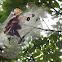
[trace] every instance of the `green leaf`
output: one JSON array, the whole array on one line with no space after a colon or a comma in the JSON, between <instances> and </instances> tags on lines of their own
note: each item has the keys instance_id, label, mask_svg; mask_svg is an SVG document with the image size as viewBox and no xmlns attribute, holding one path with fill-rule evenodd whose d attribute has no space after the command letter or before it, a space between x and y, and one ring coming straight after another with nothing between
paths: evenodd
<instances>
[{"instance_id":1,"label":"green leaf","mask_svg":"<svg viewBox=\"0 0 62 62\"><path fill-rule=\"evenodd\" d=\"M54 1L54 3L52 3L53 8L54 7L58 7L56 8L60 7L58 3L59 2Z\"/></svg>"},{"instance_id":2,"label":"green leaf","mask_svg":"<svg viewBox=\"0 0 62 62\"><path fill-rule=\"evenodd\" d=\"M36 53L35 51L33 55L35 57L39 55L40 55L41 51L38 49L36 49Z\"/></svg>"},{"instance_id":3,"label":"green leaf","mask_svg":"<svg viewBox=\"0 0 62 62\"><path fill-rule=\"evenodd\" d=\"M62 8L59 9L62 10Z\"/></svg>"},{"instance_id":4,"label":"green leaf","mask_svg":"<svg viewBox=\"0 0 62 62\"><path fill-rule=\"evenodd\" d=\"M57 0L60 1L62 2L62 0Z\"/></svg>"}]
</instances>

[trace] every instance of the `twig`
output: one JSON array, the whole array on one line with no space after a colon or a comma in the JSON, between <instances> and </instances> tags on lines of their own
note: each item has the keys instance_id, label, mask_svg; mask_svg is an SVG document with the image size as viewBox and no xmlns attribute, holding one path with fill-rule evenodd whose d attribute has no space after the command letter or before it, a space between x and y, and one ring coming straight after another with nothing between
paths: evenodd
<instances>
[{"instance_id":1,"label":"twig","mask_svg":"<svg viewBox=\"0 0 62 62\"><path fill-rule=\"evenodd\" d=\"M31 61L38 62L34 58L33 56L29 56L32 57L30 59L26 57L30 61L31 60ZM32 59L31 59L32 58Z\"/></svg>"},{"instance_id":2,"label":"twig","mask_svg":"<svg viewBox=\"0 0 62 62\"><path fill-rule=\"evenodd\" d=\"M52 6L51 5L44 1L45 4L55 10L57 13L62 14L62 13L61 13L58 11Z\"/></svg>"},{"instance_id":3,"label":"twig","mask_svg":"<svg viewBox=\"0 0 62 62\"><path fill-rule=\"evenodd\" d=\"M35 61L34 57L32 56L31 55L32 61L36 62L38 61Z\"/></svg>"},{"instance_id":4,"label":"twig","mask_svg":"<svg viewBox=\"0 0 62 62\"><path fill-rule=\"evenodd\" d=\"M0 51L4 50L2 49L4 48L0 47Z\"/></svg>"},{"instance_id":5,"label":"twig","mask_svg":"<svg viewBox=\"0 0 62 62\"><path fill-rule=\"evenodd\" d=\"M42 19L48 28L49 30L49 28L46 22Z\"/></svg>"},{"instance_id":6,"label":"twig","mask_svg":"<svg viewBox=\"0 0 62 62\"><path fill-rule=\"evenodd\" d=\"M18 43L19 44L24 41L25 36L31 32L33 28L31 29L30 30L30 31L25 34L20 40Z\"/></svg>"},{"instance_id":7,"label":"twig","mask_svg":"<svg viewBox=\"0 0 62 62\"><path fill-rule=\"evenodd\" d=\"M32 53L31 55L28 51L27 53L28 50L28 48L25 52L28 54L30 55L28 56L32 57L30 59L25 56L29 61L32 61L37 62L32 55Z\"/></svg>"},{"instance_id":8,"label":"twig","mask_svg":"<svg viewBox=\"0 0 62 62\"><path fill-rule=\"evenodd\" d=\"M28 25L26 25L36 29L40 29L46 31L58 32L62 32L61 30L57 30L45 29L41 28Z\"/></svg>"}]
</instances>

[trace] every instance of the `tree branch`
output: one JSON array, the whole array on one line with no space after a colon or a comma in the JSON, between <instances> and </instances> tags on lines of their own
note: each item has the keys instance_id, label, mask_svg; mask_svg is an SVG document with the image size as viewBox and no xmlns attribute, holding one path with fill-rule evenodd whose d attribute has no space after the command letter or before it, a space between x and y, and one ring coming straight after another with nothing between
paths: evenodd
<instances>
[{"instance_id":1,"label":"tree branch","mask_svg":"<svg viewBox=\"0 0 62 62\"><path fill-rule=\"evenodd\" d=\"M34 58L32 55L30 59L28 58L27 58L30 62L30 60L36 62L37 62ZM31 58L32 58L32 59L31 60Z\"/></svg>"},{"instance_id":2,"label":"tree branch","mask_svg":"<svg viewBox=\"0 0 62 62\"><path fill-rule=\"evenodd\" d=\"M30 31L29 31L22 37L18 43L19 44L24 41L25 36L31 32L32 30L31 28Z\"/></svg>"},{"instance_id":3,"label":"tree branch","mask_svg":"<svg viewBox=\"0 0 62 62\"><path fill-rule=\"evenodd\" d=\"M61 13L58 11L52 6L46 2L44 1L45 4L55 10L57 13L62 14L62 11Z\"/></svg>"},{"instance_id":4,"label":"tree branch","mask_svg":"<svg viewBox=\"0 0 62 62\"><path fill-rule=\"evenodd\" d=\"M62 32L61 30L57 30L45 29L38 27L33 27L35 26L26 25L32 27L33 28L42 30L46 31L57 32Z\"/></svg>"},{"instance_id":5,"label":"tree branch","mask_svg":"<svg viewBox=\"0 0 62 62\"><path fill-rule=\"evenodd\" d=\"M46 22L42 19L42 22L43 20L46 25L48 29L49 29L49 28Z\"/></svg>"},{"instance_id":6,"label":"tree branch","mask_svg":"<svg viewBox=\"0 0 62 62\"><path fill-rule=\"evenodd\" d=\"M32 56L31 55L32 61L36 62L38 61L35 61L34 57Z\"/></svg>"}]
</instances>

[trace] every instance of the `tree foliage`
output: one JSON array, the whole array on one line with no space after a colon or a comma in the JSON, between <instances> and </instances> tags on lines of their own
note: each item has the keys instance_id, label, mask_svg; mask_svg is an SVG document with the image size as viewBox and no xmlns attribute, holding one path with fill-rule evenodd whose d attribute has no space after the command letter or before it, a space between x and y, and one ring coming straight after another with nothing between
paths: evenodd
<instances>
[{"instance_id":1,"label":"tree foliage","mask_svg":"<svg viewBox=\"0 0 62 62\"><path fill-rule=\"evenodd\" d=\"M26 45L26 48L21 51L23 52L20 52L20 54L18 58L18 59L15 60L4 58L0 56L0 61L3 62L14 62L19 60L23 62L48 62L46 61L55 62L61 62L62 60L60 57L62 54L60 51L62 49L61 45L62 47L62 37L61 33L57 32L53 32L53 33L48 36L49 37L44 37L39 35L40 37L31 41L33 42L30 44L29 42L28 48ZM16 8L19 8L23 10L24 12L26 9L26 4L30 2L34 2L37 6L43 6L47 7L49 11L48 12L52 15L52 13L53 11L49 9L53 9L55 11L55 15L54 13L53 17L54 15L57 16L62 14L61 12L62 8L60 8L59 3L55 0L40 0L40 2L37 0L4 0L6 1L2 0L1 0L3 3L4 4L0 3L1 6L2 4L3 11L0 11L0 17L1 15L0 19L0 23L3 23L5 20L9 15L11 11L12 10ZM62 26L61 22L59 25L58 23L56 27L55 24L53 27L57 29L59 29L58 25ZM60 9L58 10L54 9L56 8ZM59 21L62 20L61 17ZM61 1L62 1L62 0L58 0Z\"/></svg>"},{"instance_id":2,"label":"tree foliage","mask_svg":"<svg viewBox=\"0 0 62 62\"><path fill-rule=\"evenodd\" d=\"M21 8L19 9L25 10L26 8L26 4L29 2L36 2L34 3L38 6L43 6L41 5L48 7L49 11L51 8L53 9L58 13L60 12L58 11L57 11L54 9L55 7L60 9L61 11L61 9L57 1L55 0L51 1L53 0L40 0L40 2L37 0L25 0L27 1L23 0L15 0L17 1L13 0L4 0L6 1L2 0L0 0L4 2L2 3L4 4L0 3L0 6L1 4L4 11L0 11L0 15L2 15L1 19L0 17L0 22L1 24L4 20L5 22L5 20L8 16L11 11L12 10L16 8ZM50 10L50 12L51 12L51 11Z\"/></svg>"}]
</instances>

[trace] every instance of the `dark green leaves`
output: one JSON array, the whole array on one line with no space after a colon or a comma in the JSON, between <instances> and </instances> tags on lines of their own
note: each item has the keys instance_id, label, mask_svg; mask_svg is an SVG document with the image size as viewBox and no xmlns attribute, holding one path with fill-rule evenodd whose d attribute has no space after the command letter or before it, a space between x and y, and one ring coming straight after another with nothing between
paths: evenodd
<instances>
[{"instance_id":1,"label":"dark green leaves","mask_svg":"<svg viewBox=\"0 0 62 62\"><path fill-rule=\"evenodd\" d=\"M62 8L59 9L62 10Z\"/></svg>"},{"instance_id":2,"label":"dark green leaves","mask_svg":"<svg viewBox=\"0 0 62 62\"><path fill-rule=\"evenodd\" d=\"M61 1L62 3L62 0L58 0Z\"/></svg>"}]
</instances>

